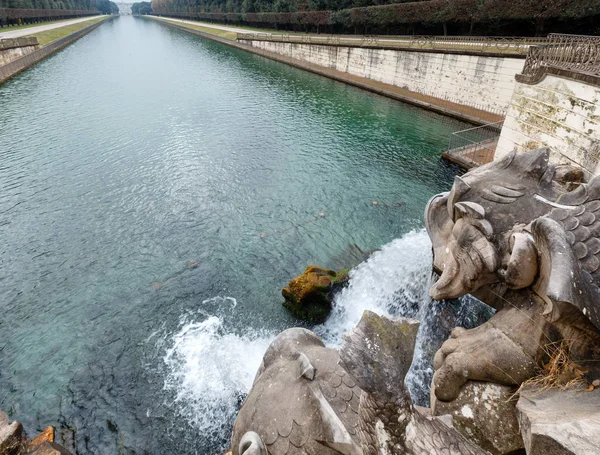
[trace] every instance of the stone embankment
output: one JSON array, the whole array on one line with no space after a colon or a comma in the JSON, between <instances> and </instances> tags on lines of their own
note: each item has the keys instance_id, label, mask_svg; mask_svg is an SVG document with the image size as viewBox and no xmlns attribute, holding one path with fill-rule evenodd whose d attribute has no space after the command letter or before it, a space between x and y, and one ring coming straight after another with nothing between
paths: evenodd
<instances>
[{"instance_id":1,"label":"stone embankment","mask_svg":"<svg viewBox=\"0 0 600 455\"><path fill-rule=\"evenodd\" d=\"M431 49L428 42L421 47L412 44L410 49L402 48L385 40L380 42L363 44L332 38L331 42L325 42L323 37L306 36L299 42L285 35L251 34L239 28L236 40L210 32L217 26L162 18L152 18L168 26L224 43L259 55L385 96L476 124L486 124L502 121L508 108L515 83L515 75L522 72L525 56L519 44L518 52L509 52L493 46L472 46ZM220 26L218 30L233 34L234 28Z\"/></svg>"},{"instance_id":2,"label":"stone embankment","mask_svg":"<svg viewBox=\"0 0 600 455\"><path fill-rule=\"evenodd\" d=\"M405 90L405 97L417 100L424 95L437 100L436 105L465 114L469 111L488 123L503 117L509 104L515 83L514 76L522 70L524 62L523 56L498 54L492 47L488 51L456 50L434 50L425 48L399 49L388 46L384 41L380 46L346 45L343 40L339 44L290 42L284 38L270 37L262 39L260 35L240 34L237 40L254 48L270 52L323 68L349 74L348 78L357 77Z\"/></svg>"},{"instance_id":3,"label":"stone embankment","mask_svg":"<svg viewBox=\"0 0 600 455\"><path fill-rule=\"evenodd\" d=\"M537 71L526 71L519 75L499 140L495 155L495 159L501 159L512 151L523 152L545 146L551 149L551 161L557 163L566 163L584 168L588 177L600 174L600 64L595 62L595 67L581 71L550 64L541 66ZM600 43L595 48L595 58L600 60ZM580 58L575 53L573 59Z\"/></svg>"},{"instance_id":4,"label":"stone embankment","mask_svg":"<svg viewBox=\"0 0 600 455\"><path fill-rule=\"evenodd\" d=\"M17 58L11 58L7 63L3 64L1 56L3 52L0 47L0 83L4 82L10 78L30 67L49 56L65 47L95 29L108 20L113 18L108 15L106 19L96 22L73 33L50 43L40 48L37 48L30 52L20 51L24 54Z\"/></svg>"},{"instance_id":5,"label":"stone embankment","mask_svg":"<svg viewBox=\"0 0 600 455\"><path fill-rule=\"evenodd\" d=\"M16 421L11 422L7 414L0 410L0 455L72 455L65 448L54 442L54 437L55 433L54 428L50 426L38 435L32 439L28 438L24 431L22 424Z\"/></svg>"}]
</instances>

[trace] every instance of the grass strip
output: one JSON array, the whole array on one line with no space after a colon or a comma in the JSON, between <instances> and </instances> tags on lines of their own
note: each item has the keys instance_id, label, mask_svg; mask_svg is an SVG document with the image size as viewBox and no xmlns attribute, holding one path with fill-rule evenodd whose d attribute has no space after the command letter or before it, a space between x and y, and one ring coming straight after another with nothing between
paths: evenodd
<instances>
[{"instance_id":1,"label":"grass strip","mask_svg":"<svg viewBox=\"0 0 600 455\"><path fill-rule=\"evenodd\" d=\"M77 23L68 25L61 27L33 34L28 36L33 36L37 37L40 46L44 46L54 41L76 32L88 26L101 21L105 20L108 16L100 17Z\"/></svg>"},{"instance_id":2,"label":"grass strip","mask_svg":"<svg viewBox=\"0 0 600 455\"><path fill-rule=\"evenodd\" d=\"M226 39L230 40L235 41L237 37L237 33L204 26L183 22L173 19L161 18L150 16L154 19L159 20L175 23L183 27L199 31Z\"/></svg>"}]
</instances>

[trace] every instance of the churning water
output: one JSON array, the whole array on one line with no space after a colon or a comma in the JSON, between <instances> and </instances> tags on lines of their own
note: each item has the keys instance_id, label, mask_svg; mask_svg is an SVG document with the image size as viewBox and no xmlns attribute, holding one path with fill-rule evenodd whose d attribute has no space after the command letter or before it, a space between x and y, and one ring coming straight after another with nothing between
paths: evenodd
<instances>
[{"instance_id":1,"label":"churning water","mask_svg":"<svg viewBox=\"0 0 600 455\"><path fill-rule=\"evenodd\" d=\"M335 298L332 314L325 323L312 328L331 347L338 347L344 334L355 326L366 309L388 317L403 316L419 319L423 323L419 333L413 365L407 379L408 388L417 404L428 405L428 389L433 373L431 363L433 354L455 326L472 327L478 325L488 317L487 309L477 301L467 298L449 302L433 303L428 296L431 274L431 245L426 233L422 230L411 232L387 244L351 271L349 284ZM228 320L234 317L237 301L231 297L218 297L210 300L220 303L217 313L200 312L182 316L179 330L173 335L166 335L158 341L158 346L167 345L164 361L167 368L165 387L173 391L179 412L200 431L210 434L217 438L228 431L245 393L249 391L265 351L276 332L250 329L237 336L228 329Z\"/></svg>"},{"instance_id":2,"label":"churning water","mask_svg":"<svg viewBox=\"0 0 600 455\"><path fill-rule=\"evenodd\" d=\"M107 24L0 87L0 407L24 423L29 434L54 424L59 439L83 454L143 453L158 454L213 454L226 447L236 410L251 384L267 344L280 330L300 324L281 307L281 288L311 263L333 268L347 267L354 243L364 250L381 249L352 271L350 284L337 298L332 316L325 324L312 328L334 347L366 308L385 314L415 316L423 320L418 355L408 382L417 400L423 400L431 356L440 339L456 322L470 324L479 316L474 303L444 302L432 306L427 297L431 257L421 215L430 196L451 186L454 171L438 159L450 133L464 126L459 123L142 19L121 18Z\"/></svg>"}]
</instances>

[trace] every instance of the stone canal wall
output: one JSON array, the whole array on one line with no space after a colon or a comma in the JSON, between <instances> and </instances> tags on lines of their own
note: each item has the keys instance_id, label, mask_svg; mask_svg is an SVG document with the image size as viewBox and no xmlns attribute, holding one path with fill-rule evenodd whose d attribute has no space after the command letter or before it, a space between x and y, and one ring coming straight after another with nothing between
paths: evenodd
<instances>
[{"instance_id":1,"label":"stone canal wall","mask_svg":"<svg viewBox=\"0 0 600 455\"><path fill-rule=\"evenodd\" d=\"M25 38L9 39L4 39L0 40L0 66L5 65L34 51L40 48L36 37L23 37Z\"/></svg>"},{"instance_id":2,"label":"stone canal wall","mask_svg":"<svg viewBox=\"0 0 600 455\"><path fill-rule=\"evenodd\" d=\"M496 151L495 159L499 159L513 150L520 152L547 146L551 149L551 162L577 164L592 174L600 175L600 77L552 68L548 68L543 78L533 83L517 82Z\"/></svg>"},{"instance_id":3,"label":"stone canal wall","mask_svg":"<svg viewBox=\"0 0 600 455\"><path fill-rule=\"evenodd\" d=\"M6 64L0 65L0 84L24 70L32 66L47 57L70 44L96 28L113 17L108 16L104 20L94 23L70 35L64 37L34 51L13 60Z\"/></svg>"},{"instance_id":4,"label":"stone canal wall","mask_svg":"<svg viewBox=\"0 0 600 455\"><path fill-rule=\"evenodd\" d=\"M522 71L525 59L514 56L490 55L453 51L406 50L376 47L346 46L334 44L311 44L255 39L238 39L238 41L254 48L270 52L315 65L402 88L414 92L504 116L508 108L515 84L515 75Z\"/></svg>"}]
</instances>

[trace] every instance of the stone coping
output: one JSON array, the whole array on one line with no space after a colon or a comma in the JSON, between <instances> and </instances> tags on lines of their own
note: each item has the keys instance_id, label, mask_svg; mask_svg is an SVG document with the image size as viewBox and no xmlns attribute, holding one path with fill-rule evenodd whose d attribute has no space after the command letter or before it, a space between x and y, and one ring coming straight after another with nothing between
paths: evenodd
<instances>
[{"instance_id":1,"label":"stone coping","mask_svg":"<svg viewBox=\"0 0 600 455\"><path fill-rule=\"evenodd\" d=\"M5 39L0 39L0 51L9 49L39 45L37 37L19 37L21 38Z\"/></svg>"},{"instance_id":2,"label":"stone coping","mask_svg":"<svg viewBox=\"0 0 600 455\"><path fill-rule=\"evenodd\" d=\"M555 66L541 66L533 75L517 74L515 77L516 81L528 85L535 85L539 83L548 75L553 75L578 81L588 84L600 87L600 74L597 74L582 72L576 70L563 68Z\"/></svg>"},{"instance_id":3,"label":"stone coping","mask_svg":"<svg viewBox=\"0 0 600 455\"><path fill-rule=\"evenodd\" d=\"M262 41L288 43L293 44L312 45L336 47L359 48L376 49L408 52L429 53L456 55L481 56L485 57L504 58L526 59L527 55L523 53L499 52L479 50L480 51L461 49L427 48L411 46L376 44L362 44L349 42L345 43L344 42L334 43L328 42L324 39L321 41L307 41L287 39L283 37L281 38L275 35L271 38L252 37L245 34L239 34L237 40L241 42L246 41Z\"/></svg>"}]
</instances>

